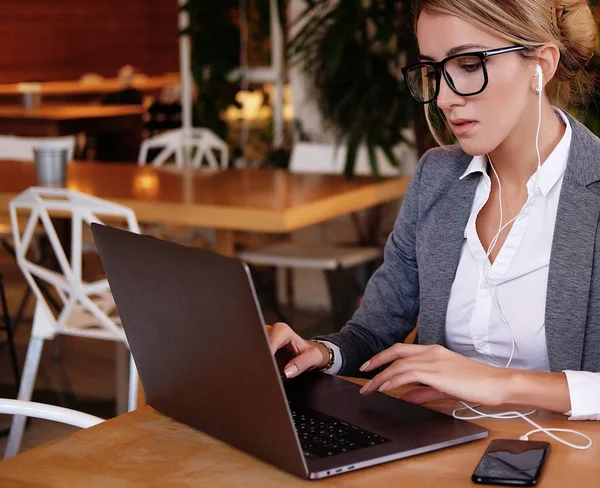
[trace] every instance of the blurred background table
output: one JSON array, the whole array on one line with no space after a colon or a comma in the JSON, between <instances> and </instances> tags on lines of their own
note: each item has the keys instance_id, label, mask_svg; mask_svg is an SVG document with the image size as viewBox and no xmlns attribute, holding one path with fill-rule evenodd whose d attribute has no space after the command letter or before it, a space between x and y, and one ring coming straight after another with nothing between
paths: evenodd
<instances>
[{"instance_id":1,"label":"blurred background table","mask_svg":"<svg viewBox=\"0 0 600 488\"><path fill-rule=\"evenodd\" d=\"M226 255L234 255L234 231L248 231L272 233L286 233L340 216L400 198L404 195L410 176L378 180L368 177L359 177L349 181L341 175L296 174L284 170L256 169L213 171L142 167L136 165L84 162L75 162L68 166L67 188L123 204L133 209L140 222L182 225L217 229L217 250ZM9 200L36 182L34 165L28 162L0 161L0 213L7 213Z\"/></svg>"},{"instance_id":2,"label":"blurred background table","mask_svg":"<svg viewBox=\"0 0 600 488\"><path fill-rule=\"evenodd\" d=\"M105 78L96 82L86 82L79 80L50 81L35 83L39 88L43 103L61 100L80 101L96 100L105 95L116 92L124 88L122 80L117 77L113 78ZM131 87L141 92L145 95L157 95L167 86L179 83L179 73L172 72L161 75L151 76L136 74L132 79ZM24 90L30 83L6 83L0 85L0 103L18 103Z\"/></svg>"},{"instance_id":3,"label":"blurred background table","mask_svg":"<svg viewBox=\"0 0 600 488\"><path fill-rule=\"evenodd\" d=\"M67 104L46 104L34 110L28 110L19 105L0 105L0 133L35 137L68 135L80 132L92 134L105 130L124 131L136 129L141 134L142 115L144 111L143 107L135 105ZM139 139L136 145L139 149Z\"/></svg>"}]
</instances>

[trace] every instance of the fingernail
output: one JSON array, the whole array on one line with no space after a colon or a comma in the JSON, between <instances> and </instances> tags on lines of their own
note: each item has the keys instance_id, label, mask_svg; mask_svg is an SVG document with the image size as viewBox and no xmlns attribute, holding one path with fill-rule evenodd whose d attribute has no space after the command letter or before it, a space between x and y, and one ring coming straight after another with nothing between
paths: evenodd
<instances>
[{"instance_id":1,"label":"fingernail","mask_svg":"<svg viewBox=\"0 0 600 488\"><path fill-rule=\"evenodd\" d=\"M370 361L368 361L364 363L359 369L360 371L364 371L369 367L370 363Z\"/></svg>"},{"instance_id":2,"label":"fingernail","mask_svg":"<svg viewBox=\"0 0 600 488\"><path fill-rule=\"evenodd\" d=\"M293 365L292 365L285 368L284 371L285 374L288 379L293 377L298 373L298 369L297 366Z\"/></svg>"},{"instance_id":3,"label":"fingernail","mask_svg":"<svg viewBox=\"0 0 600 488\"><path fill-rule=\"evenodd\" d=\"M390 381L388 381L381 385L380 388L377 390L381 392L385 390L389 387L390 383Z\"/></svg>"},{"instance_id":4,"label":"fingernail","mask_svg":"<svg viewBox=\"0 0 600 488\"><path fill-rule=\"evenodd\" d=\"M372 381L369 381L361 388L360 393L363 394L367 392L372 383Z\"/></svg>"}]
</instances>

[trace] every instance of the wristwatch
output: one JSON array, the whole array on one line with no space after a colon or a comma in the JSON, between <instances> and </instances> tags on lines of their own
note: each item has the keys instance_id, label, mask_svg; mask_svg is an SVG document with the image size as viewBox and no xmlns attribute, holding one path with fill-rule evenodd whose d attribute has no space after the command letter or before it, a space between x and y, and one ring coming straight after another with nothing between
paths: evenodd
<instances>
[{"instance_id":1,"label":"wristwatch","mask_svg":"<svg viewBox=\"0 0 600 488\"><path fill-rule=\"evenodd\" d=\"M323 370L327 370L332 368L334 364L335 360L335 357L333 349L330 346L323 342L319 341L315 341L324 346L327 351L329 355L329 359L327 363L321 368L319 369Z\"/></svg>"}]
</instances>

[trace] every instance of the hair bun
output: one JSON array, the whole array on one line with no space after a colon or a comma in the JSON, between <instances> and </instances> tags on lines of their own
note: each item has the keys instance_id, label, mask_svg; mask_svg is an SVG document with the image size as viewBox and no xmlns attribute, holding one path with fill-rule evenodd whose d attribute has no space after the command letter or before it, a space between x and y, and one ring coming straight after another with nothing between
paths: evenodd
<instances>
[{"instance_id":1,"label":"hair bun","mask_svg":"<svg viewBox=\"0 0 600 488\"><path fill-rule=\"evenodd\" d=\"M594 54L595 50L597 31L596 23L587 0L559 0L558 4L552 9L556 19L556 25L558 29L561 43L560 48L561 58L555 76L560 81L571 81L587 64Z\"/></svg>"}]
</instances>

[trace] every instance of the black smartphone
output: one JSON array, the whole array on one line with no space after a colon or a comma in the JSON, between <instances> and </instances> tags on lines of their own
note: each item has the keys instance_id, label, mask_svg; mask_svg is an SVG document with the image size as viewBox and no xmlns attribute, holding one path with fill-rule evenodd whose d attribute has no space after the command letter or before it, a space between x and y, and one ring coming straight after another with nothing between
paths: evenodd
<instances>
[{"instance_id":1,"label":"black smartphone","mask_svg":"<svg viewBox=\"0 0 600 488\"><path fill-rule=\"evenodd\" d=\"M504 439L495 439L489 445L472 476L472 482L483 484L518 486L533 486L537 484L545 461L550 450L550 443L538 441L527 441Z\"/></svg>"}]
</instances>

